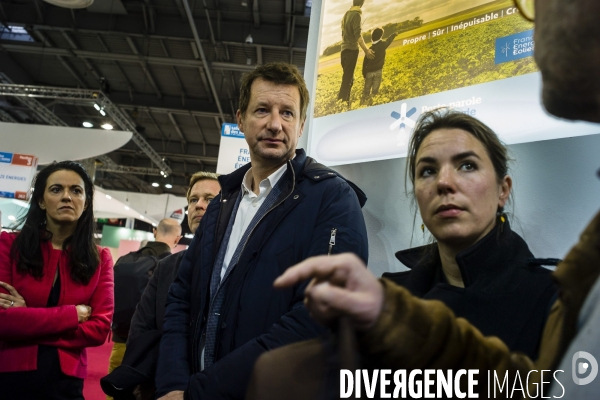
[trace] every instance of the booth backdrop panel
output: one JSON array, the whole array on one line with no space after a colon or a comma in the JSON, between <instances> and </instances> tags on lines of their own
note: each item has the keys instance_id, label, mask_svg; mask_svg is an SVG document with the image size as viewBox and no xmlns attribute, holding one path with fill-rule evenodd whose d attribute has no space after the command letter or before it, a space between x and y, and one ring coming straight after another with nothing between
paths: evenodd
<instances>
[{"instance_id":1,"label":"booth backdrop panel","mask_svg":"<svg viewBox=\"0 0 600 400\"><path fill-rule=\"evenodd\" d=\"M132 132L112 130L80 128L57 126L38 125L0 122L0 141L2 150L15 153L32 154L37 156L40 164L46 164L54 161L79 160L108 153L125 145L132 137Z\"/></svg>"},{"instance_id":2,"label":"booth backdrop panel","mask_svg":"<svg viewBox=\"0 0 600 400\"><path fill-rule=\"evenodd\" d=\"M535 256L547 258L563 258L569 250L578 240L580 234L591 219L600 209L600 181L596 172L600 167L600 135L586 136L520 144L509 146L510 155L515 160L512 164L510 174L513 179L513 203L507 207L512 228L525 238ZM369 243L369 268L378 276L387 271L400 271L406 268L393 256L396 251L423 244L429 239L429 235L423 235L420 228L422 222L419 215L415 218L416 205L412 206L411 198L406 195L404 187L406 159L397 159L334 167L338 171L358 185L367 195L368 199L363 211L367 227Z\"/></svg>"}]
</instances>

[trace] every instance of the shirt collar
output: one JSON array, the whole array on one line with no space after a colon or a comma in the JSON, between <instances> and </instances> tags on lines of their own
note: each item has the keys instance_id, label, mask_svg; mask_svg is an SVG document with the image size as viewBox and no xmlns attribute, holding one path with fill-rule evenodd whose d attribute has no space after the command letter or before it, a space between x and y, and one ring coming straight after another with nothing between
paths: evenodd
<instances>
[{"instance_id":1,"label":"shirt collar","mask_svg":"<svg viewBox=\"0 0 600 400\"><path fill-rule=\"evenodd\" d=\"M285 172L287 168L287 161L281 167L259 183L259 196L263 194L265 189L269 189L274 187L278 182L281 178ZM242 181L242 190L244 194L248 193L251 197L256 196L252 190L252 183L253 179L252 172L252 167L246 173Z\"/></svg>"}]
</instances>

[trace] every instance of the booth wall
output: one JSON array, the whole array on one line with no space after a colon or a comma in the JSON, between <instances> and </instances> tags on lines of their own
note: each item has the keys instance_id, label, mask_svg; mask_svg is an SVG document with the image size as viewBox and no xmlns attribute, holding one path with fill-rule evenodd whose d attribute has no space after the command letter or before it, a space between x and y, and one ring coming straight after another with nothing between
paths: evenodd
<instances>
[{"instance_id":1,"label":"booth wall","mask_svg":"<svg viewBox=\"0 0 600 400\"><path fill-rule=\"evenodd\" d=\"M600 180L595 173L600 167L600 135L552 140L514 145L508 148L513 159L510 174L513 179L513 200L507 209L512 228L526 240L535 256L546 258L563 258L571 247L577 242L579 235L593 215L600 209ZM358 185L369 197L363 210L369 239L369 269L378 276L387 271L399 271L406 268L393 256L396 251L425 243L430 238L420 230L421 220L418 213L413 227L413 220L416 209L404 190L406 158L334 167L337 171Z\"/></svg>"},{"instance_id":2,"label":"booth wall","mask_svg":"<svg viewBox=\"0 0 600 400\"><path fill-rule=\"evenodd\" d=\"M596 174L600 164L600 134L578 137L543 141L514 145L509 148L513 160L510 172L514 182L512 203L507 210L512 214L509 219L514 230L523 236L535 256L546 258L563 258L577 240L582 230L600 207L600 181ZM393 256L396 251L425 243L430 238L420 230L421 221L405 192L405 158L333 167L357 185L369 196L363 212L367 226L369 245L369 269L378 276L387 271L399 271L406 268ZM313 0L306 58L305 76L310 93L315 94L316 84L312 72L316 66L318 49L318 33L321 5L321 0ZM304 133L299 142L299 147L306 148L312 121L312 111L310 106Z\"/></svg>"}]
</instances>

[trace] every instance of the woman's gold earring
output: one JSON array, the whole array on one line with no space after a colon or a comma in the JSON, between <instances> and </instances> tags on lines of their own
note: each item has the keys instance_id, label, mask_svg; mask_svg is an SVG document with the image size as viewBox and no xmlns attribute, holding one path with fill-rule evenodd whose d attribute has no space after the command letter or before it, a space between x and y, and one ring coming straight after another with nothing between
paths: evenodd
<instances>
[{"instance_id":1,"label":"woman's gold earring","mask_svg":"<svg viewBox=\"0 0 600 400\"><path fill-rule=\"evenodd\" d=\"M421 229L424 234L425 225L423 224L421 224Z\"/></svg>"}]
</instances>

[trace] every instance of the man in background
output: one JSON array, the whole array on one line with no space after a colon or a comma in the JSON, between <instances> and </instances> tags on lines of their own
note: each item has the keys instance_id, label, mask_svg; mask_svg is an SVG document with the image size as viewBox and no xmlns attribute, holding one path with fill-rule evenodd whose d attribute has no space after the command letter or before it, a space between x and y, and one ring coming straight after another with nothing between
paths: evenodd
<instances>
[{"instance_id":1,"label":"man in background","mask_svg":"<svg viewBox=\"0 0 600 400\"><path fill-rule=\"evenodd\" d=\"M368 49L362 37L362 30L361 23L362 13L361 8L366 0L353 0L353 6L345 13L341 23L342 37L341 53L340 55L343 72L342 81L338 95L338 99L348 103L350 105L351 90L354 82L354 73L358 58L359 52L358 46L362 48L367 58L374 58L373 50Z\"/></svg>"},{"instance_id":2,"label":"man in background","mask_svg":"<svg viewBox=\"0 0 600 400\"><path fill-rule=\"evenodd\" d=\"M122 396L131 396L133 391L139 399L154 399L155 385L154 378L158 353L158 347L161 335L168 291L170 286L176 277L180 263L186 250L161 259L143 293L132 319L127 342L127 348L123 361L124 368L118 368L102 379L101 384L107 394L113 394L114 400L120 400ZM195 233L211 200L218 195L220 188L217 174L208 172L198 172L192 175L186 197L188 202L187 220L190 231Z\"/></svg>"},{"instance_id":3,"label":"man in background","mask_svg":"<svg viewBox=\"0 0 600 400\"><path fill-rule=\"evenodd\" d=\"M162 331L167 295L170 286L176 278L180 263L186 251L181 251L160 261L158 266L145 291L133 317L128 342L129 344L138 336L150 330L157 330ZM217 174L208 172L196 172L190 179L190 185L187 192L188 210L187 218L189 227L192 233L196 232L211 200L219 194L220 188Z\"/></svg>"},{"instance_id":4,"label":"man in background","mask_svg":"<svg viewBox=\"0 0 600 400\"><path fill-rule=\"evenodd\" d=\"M139 250L119 258L115 264L115 313L112 326L112 339L114 343L109 362L109 373L121 364L125 351L131 320L136 306L149 279L160 260L171 254L172 249L176 246L181 238L181 226L177 220L170 218L164 218L153 230L155 241L149 242Z\"/></svg>"}]
</instances>

